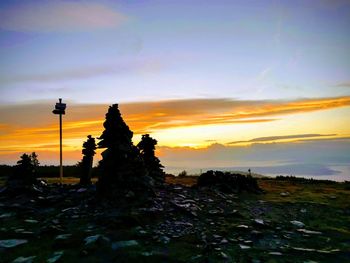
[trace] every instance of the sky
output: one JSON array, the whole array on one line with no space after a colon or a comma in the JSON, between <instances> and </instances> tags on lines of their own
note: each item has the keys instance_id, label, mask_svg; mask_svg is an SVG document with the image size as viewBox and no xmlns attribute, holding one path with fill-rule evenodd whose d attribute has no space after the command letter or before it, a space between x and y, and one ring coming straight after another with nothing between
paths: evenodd
<instances>
[{"instance_id":1,"label":"sky","mask_svg":"<svg viewBox=\"0 0 350 263\"><path fill-rule=\"evenodd\" d=\"M196 172L206 168L229 169L248 169L267 174L292 174L337 179L350 177L350 0L264 1L154 1L150 0L130 1L5 1L0 2L0 163L15 164L22 152L36 151L42 164L58 164L58 118L50 112L59 97L67 104L67 113L64 117L64 164L76 164L81 158L81 145L88 134L98 137L103 131L102 123L109 104L119 103L123 117L134 133L134 144L138 142L142 134L149 133L158 140L157 152L167 171L176 173L184 169Z\"/></svg>"}]
</instances>

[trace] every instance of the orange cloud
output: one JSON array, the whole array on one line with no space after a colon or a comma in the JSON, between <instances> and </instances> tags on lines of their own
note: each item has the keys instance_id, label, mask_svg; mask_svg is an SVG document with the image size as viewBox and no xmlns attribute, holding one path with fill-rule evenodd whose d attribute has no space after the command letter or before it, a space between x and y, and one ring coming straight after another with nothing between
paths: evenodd
<instances>
[{"instance_id":1,"label":"orange cloud","mask_svg":"<svg viewBox=\"0 0 350 263\"><path fill-rule=\"evenodd\" d=\"M350 96L343 97L314 99L305 99L289 101L279 101L267 100L255 101L223 99L202 99L180 100L174 100L155 102L130 103L121 105L121 109L130 126L134 128L136 132L150 132L161 129L185 126L220 124L230 124L248 122L263 122L277 120L270 117L281 116L291 114L302 113L335 108L346 106L350 106Z\"/></svg>"},{"instance_id":2,"label":"orange cloud","mask_svg":"<svg viewBox=\"0 0 350 263\"><path fill-rule=\"evenodd\" d=\"M137 134L181 127L228 124L268 122L283 118L284 115L296 114L331 109L341 107L350 106L350 96L336 97L313 99L302 99L289 101L279 100L257 100L253 101L225 99L196 99L125 103L120 105L121 112L128 125ZM10 153L36 150L55 151L55 148L44 146L55 144L58 140L58 119L51 112L54 103L41 102L23 105L0 105L0 155L3 156ZM81 144L88 134L99 136L103 129L104 116L109 105L95 104L76 104L68 102L67 113L64 117L64 141L66 151L75 151L80 154Z\"/></svg>"},{"instance_id":3,"label":"orange cloud","mask_svg":"<svg viewBox=\"0 0 350 263\"><path fill-rule=\"evenodd\" d=\"M233 144L250 143L267 142L283 140L291 140L309 138L328 137L332 136L336 136L338 134L296 134L292 135L274 136L262 137L254 138L249 140L241 141L235 141L227 143L227 144L231 145Z\"/></svg>"}]
</instances>

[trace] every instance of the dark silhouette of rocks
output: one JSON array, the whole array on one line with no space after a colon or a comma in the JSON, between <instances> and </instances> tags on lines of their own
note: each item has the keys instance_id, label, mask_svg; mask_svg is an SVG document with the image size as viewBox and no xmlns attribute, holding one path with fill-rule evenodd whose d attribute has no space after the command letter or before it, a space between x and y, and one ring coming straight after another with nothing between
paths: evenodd
<instances>
[{"instance_id":1,"label":"dark silhouette of rocks","mask_svg":"<svg viewBox=\"0 0 350 263\"><path fill-rule=\"evenodd\" d=\"M96 147L95 138L94 138L90 135L87 136L87 141L83 143L83 151L82 149L83 158L79 165L81 169L81 173L80 182L81 185L90 185L91 183L91 177L93 161L93 157L95 154Z\"/></svg>"},{"instance_id":2,"label":"dark silhouette of rocks","mask_svg":"<svg viewBox=\"0 0 350 263\"><path fill-rule=\"evenodd\" d=\"M132 142L133 133L126 124L123 119L118 108L118 104L114 104L110 106L106 115L106 119L103 125L105 129L99 139L101 140L98 144L99 148L106 148L106 150L102 152L102 159L99 164L100 170L100 175L97 184L97 188L99 195L113 199L121 197L137 197L139 198L152 192L152 188L154 185L154 180L148 176L148 173L138 149Z\"/></svg>"},{"instance_id":3,"label":"dark silhouette of rocks","mask_svg":"<svg viewBox=\"0 0 350 263\"><path fill-rule=\"evenodd\" d=\"M142 137L141 141L139 142L137 146L140 151L141 156L143 160L149 175L150 176L158 183L164 183L165 179L165 174L162 168L165 166L161 165L160 161L155 155L155 147L158 141L149 136L149 134L143 134Z\"/></svg>"},{"instance_id":4,"label":"dark silhouette of rocks","mask_svg":"<svg viewBox=\"0 0 350 263\"><path fill-rule=\"evenodd\" d=\"M320 262L348 262L348 245L345 241L349 236L346 231L329 231L329 227L347 230L348 222L346 191L340 184L332 189L341 193L338 198L343 198L343 203L336 203L336 206L330 206L334 200L323 200L317 203L300 201L286 202L275 197L271 199L255 195L224 193L218 189L205 187L197 188L174 184L166 184L162 187L155 187L156 197L148 202L137 205L126 202L117 205L113 202L101 202L95 198L96 190L92 187L82 187L78 185L65 185L51 184L31 192L20 192L15 196L0 194L0 240L1 262L12 262L18 258L36 257L34 262L70 262L79 260L83 262L232 262L238 258L238 262L273 262L274 257L281 260L274 262L306 262L311 258ZM336 213L340 218L336 221L331 217L325 217ZM329 224L319 225L320 216ZM315 185L314 191L319 191L319 185ZM293 261L283 260L289 258L297 259ZM278 195L279 187L273 192ZM298 184L302 189L304 184Z\"/></svg>"},{"instance_id":5,"label":"dark silhouette of rocks","mask_svg":"<svg viewBox=\"0 0 350 263\"><path fill-rule=\"evenodd\" d=\"M256 178L249 175L234 174L229 172L214 171L210 170L200 175L197 182L197 186L202 187L213 187L218 189L223 192L228 193L235 193L243 191L254 192L258 193L262 190L259 187Z\"/></svg>"}]
</instances>

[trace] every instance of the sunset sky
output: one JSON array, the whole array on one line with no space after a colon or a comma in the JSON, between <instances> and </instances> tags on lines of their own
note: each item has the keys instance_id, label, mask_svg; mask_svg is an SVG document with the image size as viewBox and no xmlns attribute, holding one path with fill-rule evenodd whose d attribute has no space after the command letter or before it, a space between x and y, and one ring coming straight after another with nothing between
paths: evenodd
<instances>
[{"instance_id":1,"label":"sunset sky","mask_svg":"<svg viewBox=\"0 0 350 263\"><path fill-rule=\"evenodd\" d=\"M247 169L266 174L290 174L327 177L336 179L350 177L350 0L260 1L192 1L188 0L164 1L141 0L137 1L15 1L0 1L0 163L14 164L23 152L37 152L42 164L58 164L58 117L51 113L56 101L61 97L67 104L67 113L64 117L64 164L76 164L81 158L81 145L88 134L98 137L103 131L104 116L110 104L119 103L122 115L134 133L134 144L138 142L142 133L149 133L158 140L158 154L167 171L176 172L186 169L195 172L205 168Z\"/></svg>"}]
</instances>

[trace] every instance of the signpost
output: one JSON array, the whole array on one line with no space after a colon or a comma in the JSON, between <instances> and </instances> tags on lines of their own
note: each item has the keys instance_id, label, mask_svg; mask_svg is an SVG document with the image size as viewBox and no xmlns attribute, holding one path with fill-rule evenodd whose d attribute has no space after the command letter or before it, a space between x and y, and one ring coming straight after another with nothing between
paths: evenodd
<instances>
[{"instance_id":1,"label":"signpost","mask_svg":"<svg viewBox=\"0 0 350 263\"><path fill-rule=\"evenodd\" d=\"M62 99L60 98L59 97L59 101L60 102L56 103L55 108L52 112L55 114L58 114L59 116L60 141L60 182L62 185L63 174L62 157L62 115L65 115L66 104L64 103L62 103Z\"/></svg>"}]
</instances>

